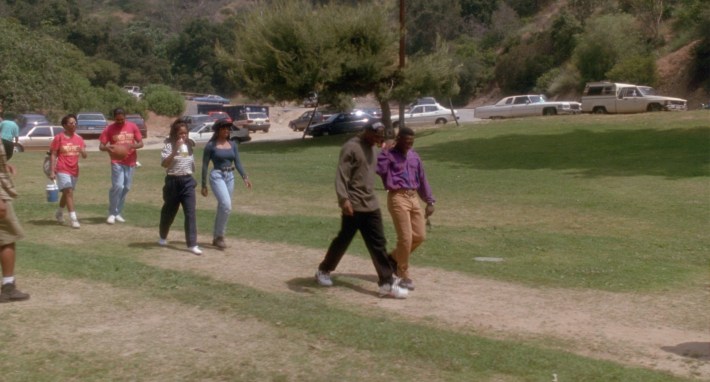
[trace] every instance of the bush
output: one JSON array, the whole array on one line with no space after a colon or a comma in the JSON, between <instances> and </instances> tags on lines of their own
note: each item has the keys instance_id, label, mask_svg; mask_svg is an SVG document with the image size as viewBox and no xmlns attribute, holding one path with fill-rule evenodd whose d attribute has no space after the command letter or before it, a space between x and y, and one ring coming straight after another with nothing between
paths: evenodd
<instances>
[{"instance_id":1,"label":"bush","mask_svg":"<svg viewBox=\"0 0 710 382\"><path fill-rule=\"evenodd\" d=\"M651 55L632 55L616 63L613 68L606 73L606 78L612 81L619 82L625 82L639 84L643 84L651 86L655 86L657 82L657 78L655 60Z\"/></svg>"},{"instance_id":2,"label":"bush","mask_svg":"<svg viewBox=\"0 0 710 382\"><path fill-rule=\"evenodd\" d=\"M163 85L150 85L144 89L145 93L144 95L147 108L159 115L170 116L172 117L181 115L185 108L185 102L183 96L178 93L167 86Z\"/></svg>"}]
</instances>

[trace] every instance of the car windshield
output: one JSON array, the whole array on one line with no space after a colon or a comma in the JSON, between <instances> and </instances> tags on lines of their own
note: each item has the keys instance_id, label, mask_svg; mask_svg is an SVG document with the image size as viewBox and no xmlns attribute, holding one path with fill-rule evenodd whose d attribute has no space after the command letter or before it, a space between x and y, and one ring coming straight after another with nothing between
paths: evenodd
<instances>
[{"instance_id":1,"label":"car windshield","mask_svg":"<svg viewBox=\"0 0 710 382\"><path fill-rule=\"evenodd\" d=\"M645 96L652 95L656 95L658 94L656 90L654 88L646 86L638 86L638 88L643 95Z\"/></svg>"},{"instance_id":2,"label":"car windshield","mask_svg":"<svg viewBox=\"0 0 710 382\"><path fill-rule=\"evenodd\" d=\"M190 132L200 132L201 129L203 129L204 124L199 124L195 126L193 126L190 130Z\"/></svg>"},{"instance_id":3,"label":"car windshield","mask_svg":"<svg viewBox=\"0 0 710 382\"><path fill-rule=\"evenodd\" d=\"M78 121L79 120L105 120L104 116L103 116L99 114L81 114L77 116Z\"/></svg>"}]
</instances>

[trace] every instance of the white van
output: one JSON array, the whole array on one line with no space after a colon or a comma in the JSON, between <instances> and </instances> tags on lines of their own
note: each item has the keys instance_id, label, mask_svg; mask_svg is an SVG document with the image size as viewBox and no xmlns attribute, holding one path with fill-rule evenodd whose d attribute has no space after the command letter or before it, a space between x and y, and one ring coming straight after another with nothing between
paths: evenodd
<instances>
[{"instance_id":1,"label":"white van","mask_svg":"<svg viewBox=\"0 0 710 382\"><path fill-rule=\"evenodd\" d=\"M613 113L635 113L659 111L683 111L687 110L687 101L683 99L663 96L659 95L652 87L621 83L605 82L594 82L586 84L581 100L583 112L600 114Z\"/></svg>"}]
</instances>

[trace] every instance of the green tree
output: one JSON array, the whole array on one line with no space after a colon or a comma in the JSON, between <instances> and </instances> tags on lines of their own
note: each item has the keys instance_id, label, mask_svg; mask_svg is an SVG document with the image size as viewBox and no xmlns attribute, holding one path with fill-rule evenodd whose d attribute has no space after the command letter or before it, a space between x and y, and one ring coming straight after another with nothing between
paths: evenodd
<instances>
[{"instance_id":1,"label":"green tree","mask_svg":"<svg viewBox=\"0 0 710 382\"><path fill-rule=\"evenodd\" d=\"M67 110L67 105L73 104L79 94L90 88L88 78L91 74L85 56L72 45L54 39L39 32L33 32L15 22L0 18L0 53L3 58L0 67L0 105L2 109L20 112L37 110L49 113L56 110Z\"/></svg>"},{"instance_id":2,"label":"green tree","mask_svg":"<svg viewBox=\"0 0 710 382\"><path fill-rule=\"evenodd\" d=\"M573 54L573 60L580 73L582 82L603 80L608 72L620 61L627 57L635 55L647 55L648 47L644 42L633 16L624 14L606 15L588 21Z\"/></svg>"},{"instance_id":3,"label":"green tree","mask_svg":"<svg viewBox=\"0 0 710 382\"><path fill-rule=\"evenodd\" d=\"M172 64L171 72L174 77L174 82L180 89L198 92L211 93L216 91L231 93L234 89L226 79L226 68L217 60L216 47L220 45L231 46L235 44L236 38L233 29L220 23L212 23L203 19L197 19L187 24L184 30L172 41L168 50L168 58Z\"/></svg>"},{"instance_id":4,"label":"green tree","mask_svg":"<svg viewBox=\"0 0 710 382\"><path fill-rule=\"evenodd\" d=\"M455 72L443 50L429 57L418 56L410 61L404 71L399 71L398 62L397 28L388 21L392 8L368 4L353 7L330 4L320 7L305 1L281 1L259 9L244 19L239 30L240 39L233 56L223 51L222 58L230 64L232 78L241 83L246 94L260 98L270 97L278 101L299 100L315 89L324 100L331 102L338 100L344 94L351 96L374 94L383 111L383 119L389 126L390 118L389 101L411 99L421 92L455 93ZM432 79L448 77L444 82Z\"/></svg>"}]
</instances>

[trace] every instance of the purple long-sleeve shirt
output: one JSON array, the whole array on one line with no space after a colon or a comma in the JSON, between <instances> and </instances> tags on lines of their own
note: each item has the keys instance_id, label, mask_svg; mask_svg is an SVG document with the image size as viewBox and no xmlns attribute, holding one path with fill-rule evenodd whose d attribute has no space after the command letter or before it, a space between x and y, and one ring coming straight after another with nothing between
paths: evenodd
<instances>
[{"instance_id":1,"label":"purple long-sleeve shirt","mask_svg":"<svg viewBox=\"0 0 710 382\"><path fill-rule=\"evenodd\" d=\"M413 150L409 150L405 156L399 151L395 149L384 149L379 153L376 173L382 178L384 186L388 191L403 190L416 190L421 199L428 204L433 204L435 201L429 184L426 177L422 162L418 154Z\"/></svg>"}]
</instances>

